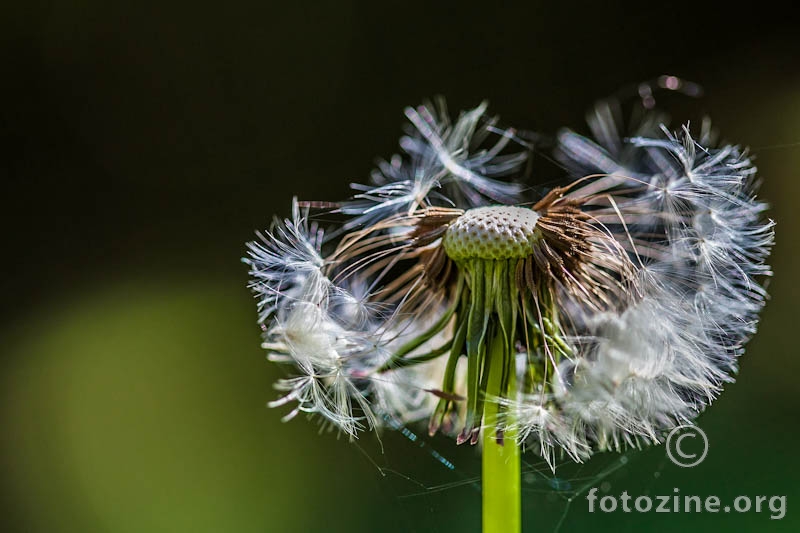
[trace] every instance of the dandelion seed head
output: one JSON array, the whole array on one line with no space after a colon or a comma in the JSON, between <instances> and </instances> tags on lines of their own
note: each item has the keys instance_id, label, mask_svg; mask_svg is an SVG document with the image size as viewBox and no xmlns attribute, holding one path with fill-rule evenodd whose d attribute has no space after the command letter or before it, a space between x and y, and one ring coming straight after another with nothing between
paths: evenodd
<instances>
[{"instance_id":1,"label":"dandelion seed head","mask_svg":"<svg viewBox=\"0 0 800 533\"><path fill-rule=\"evenodd\" d=\"M562 454L582 462L599 450L617 450L660 442L671 428L692 422L732 380L768 296L761 279L772 274L767 261L774 239L774 223L763 216L767 206L757 196L756 168L745 149L717 143L707 122L696 137L688 125L673 132L660 112L648 111L628 129L622 127L621 106L610 100L599 103L589 116L591 138L563 129L557 136L556 156L569 174L565 183L528 203L519 181L526 156L512 128L500 129L483 104L451 120L443 101L405 109L409 129L399 143L405 154L380 161L369 185L357 185L354 197L338 205L346 220L324 234L294 202L292 218L277 222L248 247L247 262L269 359L286 367L288 376L275 385L282 395L270 405L291 408L285 419L307 412L353 438L387 420L408 423L427 420L430 434L442 431L462 443L477 443L480 431L494 431L541 455L552 467ZM660 84L680 91L684 81L666 78Z\"/></svg>"}]
</instances>

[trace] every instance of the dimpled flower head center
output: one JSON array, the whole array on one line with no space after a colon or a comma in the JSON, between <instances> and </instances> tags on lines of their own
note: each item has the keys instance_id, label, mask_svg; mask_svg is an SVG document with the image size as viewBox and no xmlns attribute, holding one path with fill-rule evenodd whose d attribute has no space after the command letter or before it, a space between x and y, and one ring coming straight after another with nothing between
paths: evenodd
<instances>
[{"instance_id":1,"label":"dimpled flower head center","mask_svg":"<svg viewBox=\"0 0 800 533\"><path fill-rule=\"evenodd\" d=\"M467 259L484 259L497 260L515 258L524 258L530 255L532 247L538 239L536 225L539 216L533 209L510 206L492 206L470 209L452 223L445 234L443 242L445 251L450 258L457 261Z\"/></svg>"}]
</instances>

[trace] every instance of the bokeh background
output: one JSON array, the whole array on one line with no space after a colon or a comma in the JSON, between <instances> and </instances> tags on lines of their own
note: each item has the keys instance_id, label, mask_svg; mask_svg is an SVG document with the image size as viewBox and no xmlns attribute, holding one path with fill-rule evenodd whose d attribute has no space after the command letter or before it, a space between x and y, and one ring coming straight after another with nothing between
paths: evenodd
<instances>
[{"instance_id":1,"label":"bokeh background","mask_svg":"<svg viewBox=\"0 0 800 533\"><path fill-rule=\"evenodd\" d=\"M751 342L738 379L700 420L710 439L710 454L702 465L687 471L666 462L663 448L598 459L581 468L563 467L555 479L530 455L524 506L526 531L566 531L798 531L798 425L798 249L800 181L800 45L795 18L765 4L543 2L534 0L515 5L357 2L293 3L247 2L48 2L33 0L0 6L0 159L3 268L0 305L0 530L11 532L235 532L478 531L480 517L479 464L475 451L438 439L412 439L394 432L352 444L301 419L282 425L279 411L265 408L280 370L264 360L242 256L244 242L276 215L287 216L292 196L325 200L346 197L348 182L365 180L375 157L394 153L405 106L436 94L447 95L452 109L473 106L486 97L506 123L548 134L565 125L582 130L584 114L594 100L666 72L703 84L703 99L665 99L679 121L710 116L725 138L753 148L778 230L770 300L758 336ZM769 512L737 514L589 514L580 488L600 485L607 493L717 495L730 502L737 495L787 495L787 517L771 521ZM550 175L531 176L544 182L559 177L553 166Z\"/></svg>"}]
</instances>

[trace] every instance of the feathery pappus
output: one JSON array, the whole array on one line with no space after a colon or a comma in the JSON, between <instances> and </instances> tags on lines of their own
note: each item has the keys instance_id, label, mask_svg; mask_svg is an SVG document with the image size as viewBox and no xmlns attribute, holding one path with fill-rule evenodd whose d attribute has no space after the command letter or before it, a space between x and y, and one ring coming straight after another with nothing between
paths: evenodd
<instances>
[{"instance_id":1,"label":"feathery pappus","mask_svg":"<svg viewBox=\"0 0 800 533\"><path fill-rule=\"evenodd\" d=\"M687 125L673 132L656 110L647 110L630 132L621 131L614 101L599 102L589 118L592 139L566 129L558 132L554 156L569 174L562 184L537 197L521 182L530 149L513 128L501 128L484 103L451 119L442 100L405 110L409 128L399 142L403 152L379 163L367 185L354 185L354 197L333 205L344 221L323 231L309 214L316 204L294 201L291 218L276 223L247 246L252 290L256 296L268 359L289 366L289 377L276 383L283 396L269 405L287 407L286 420L306 412L352 437L390 421L427 421L430 434L445 432L461 443L477 443L482 429L492 428L498 440L513 439L542 456L551 466L562 453L582 462L596 451L659 442L669 429L692 422L732 379L746 343L754 333L767 295L761 281L772 273L766 263L774 240L773 222L765 218L766 204L757 199L756 169L745 149L717 142L705 125L695 137Z\"/></svg>"}]
</instances>

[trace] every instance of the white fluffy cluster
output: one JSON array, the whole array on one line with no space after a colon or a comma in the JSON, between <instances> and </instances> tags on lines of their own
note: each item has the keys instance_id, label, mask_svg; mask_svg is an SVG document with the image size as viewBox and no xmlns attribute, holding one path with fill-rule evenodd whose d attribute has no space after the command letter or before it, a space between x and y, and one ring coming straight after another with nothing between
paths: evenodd
<instances>
[{"instance_id":1,"label":"white fluffy cluster","mask_svg":"<svg viewBox=\"0 0 800 533\"><path fill-rule=\"evenodd\" d=\"M513 404L521 435L539 443L543 456L552 458L553 447L560 448L578 460L588 457L592 448L619 449L627 445L637 446L641 439L658 443L665 430L690 422L719 394L722 384L733 380L738 358L755 329L767 293L755 278L771 274L765 262L774 240L773 222L760 219L767 205L755 199L755 168L748 157L733 145L710 150L693 141L687 127L675 136L662 127L660 132L648 132L655 137L613 138L604 147L569 131L561 133L559 155L576 176L605 174L572 194L598 194L597 209L591 212L627 246L641 274L641 300L620 312L587 315L580 309L570 309L576 326L573 357L560 365L553 395L522 398ZM607 133L615 128L598 113L594 128Z\"/></svg>"},{"instance_id":2,"label":"white fluffy cluster","mask_svg":"<svg viewBox=\"0 0 800 533\"><path fill-rule=\"evenodd\" d=\"M520 143L512 129L496 129L497 118L486 116L487 103L483 102L478 107L460 114L455 123L451 122L444 99L438 99L435 103L405 108L405 115L409 121L408 133L400 139L400 145L406 156L394 155L388 161L380 160L369 185L352 185L359 192L340 211L354 217L344 225L347 229L376 222L398 213L409 213L420 207L439 206L473 207L493 203L510 204L520 201L522 188L519 184L495 179L515 175L527 159L526 150L503 153L510 143Z\"/></svg>"},{"instance_id":3,"label":"white fluffy cluster","mask_svg":"<svg viewBox=\"0 0 800 533\"><path fill-rule=\"evenodd\" d=\"M251 267L250 273L251 279L249 286L258 298L259 323L264 324L279 311L284 311L298 301L318 301L328 292L330 283L322 272L324 264L320 249L323 238L323 232L315 226L309 227L301 215L296 198L293 203L292 219L274 223L272 231L264 233L256 233L260 240L247 243L248 255L243 261Z\"/></svg>"},{"instance_id":4,"label":"white fluffy cluster","mask_svg":"<svg viewBox=\"0 0 800 533\"><path fill-rule=\"evenodd\" d=\"M430 414L435 399L426 391L436 387L439 373L431 369L442 364L439 360L412 367L391 369L378 376L372 374L413 331L398 331L400 321L388 317L381 308L368 302L365 290L355 279L334 283L325 272L326 261L321 254L323 232L307 222L295 199L292 218L275 222L271 231L259 235L260 240L248 243L248 257L243 260L250 268L251 282L249 286L257 296L260 322L266 339L263 345L272 361L293 367L292 376L278 381L275 388L287 394L268 404L272 408L294 403L294 408L283 418L288 421L301 412L320 415L323 421L352 437L362 430L374 428L387 416L400 423L416 421Z\"/></svg>"}]
</instances>

